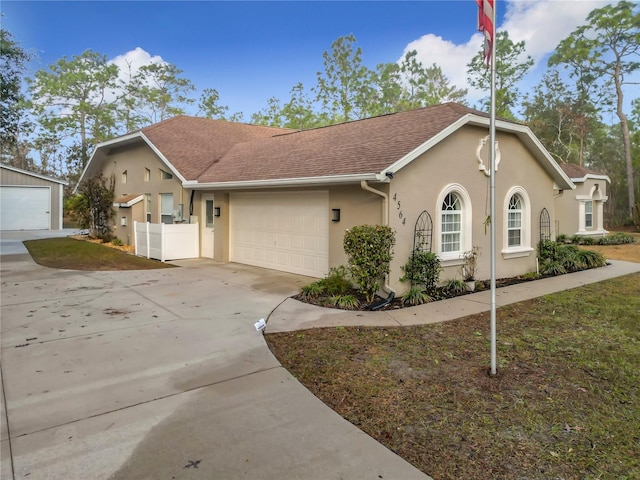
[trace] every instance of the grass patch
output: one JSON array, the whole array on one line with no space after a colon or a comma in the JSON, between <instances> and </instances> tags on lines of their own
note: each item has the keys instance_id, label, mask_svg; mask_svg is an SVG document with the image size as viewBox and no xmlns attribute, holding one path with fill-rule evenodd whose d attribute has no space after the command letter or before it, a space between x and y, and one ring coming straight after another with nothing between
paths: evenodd
<instances>
[{"instance_id":1,"label":"grass patch","mask_svg":"<svg viewBox=\"0 0 640 480\"><path fill-rule=\"evenodd\" d=\"M342 416L437 480L466 478L489 479L625 479L640 478L640 313L640 273L500 308L497 314L498 338L498 375L492 379L488 374L490 342L488 313L438 324L390 328L366 327L341 327L265 335L266 340L277 358L312 392Z\"/></svg>"},{"instance_id":2,"label":"grass patch","mask_svg":"<svg viewBox=\"0 0 640 480\"><path fill-rule=\"evenodd\" d=\"M168 268L174 267L165 263L127 254L121 251L98 244L69 238L52 238L47 239L24 241L25 246L36 263L47 267L64 269L98 271L115 270L134 270Z\"/></svg>"}]
</instances>

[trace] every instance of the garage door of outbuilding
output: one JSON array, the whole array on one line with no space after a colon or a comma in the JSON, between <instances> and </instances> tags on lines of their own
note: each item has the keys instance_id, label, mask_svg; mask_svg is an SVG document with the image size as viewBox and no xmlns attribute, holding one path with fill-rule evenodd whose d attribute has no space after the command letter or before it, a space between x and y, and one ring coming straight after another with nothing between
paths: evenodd
<instances>
[{"instance_id":1,"label":"garage door of outbuilding","mask_svg":"<svg viewBox=\"0 0 640 480\"><path fill-rule=\"evenodd\" d=\"M0 230L39 230L51 228L51 191L50 187L29 186L2 186L0 189Z\"/></svg>"},{"instance_id":2,"label":"garage door of outbuilding","mask_svg":"<svg viewBox=\"0 0 640 480\"><path fill-rule=\"evenodd\" d=\"M328 204L328 192L324 191L311 192L269 193L236 193L230 195L230 261L316 277L324 277L328 271Z\"/></svg>"}]
</instances>

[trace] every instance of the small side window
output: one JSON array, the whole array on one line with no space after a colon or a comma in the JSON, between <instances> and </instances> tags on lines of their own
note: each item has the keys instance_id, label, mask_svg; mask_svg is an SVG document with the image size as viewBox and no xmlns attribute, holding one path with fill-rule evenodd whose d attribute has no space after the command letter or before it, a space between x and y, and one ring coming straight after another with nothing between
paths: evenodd
<instances>
[{"instance_id":1,"label":"small side window","mask_svg":"<svg viewBox=\"0 0 640 480\"><path fill-rule=\"evenodd\" d=\"M170 173L163 170L160 170L160 176L161 180L171 180L173 177L174 176Z\"/></svg>"}]
</instances>

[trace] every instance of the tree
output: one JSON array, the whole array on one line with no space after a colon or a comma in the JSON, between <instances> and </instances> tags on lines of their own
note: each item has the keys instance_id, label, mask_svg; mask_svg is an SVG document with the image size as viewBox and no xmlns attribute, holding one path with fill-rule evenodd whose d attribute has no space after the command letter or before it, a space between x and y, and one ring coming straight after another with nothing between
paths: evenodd
<instances>
[{"instance_id":1,"label":"tree","mask_svg":"<svg viewBox=\"0 0 640 480\"><path fill-rule=\"evenodd\" d=\"M346 121L367 116L371 102L375 95L375 91L372 87L372 72L362 64L362 51L360 47L353 49L356 39L354 34L337 38L332 44L330 53L326 50L323 54L324 64L324 72L317 72L318 83L317 92L317 98L322 104L324 110L333 121Z\"/></svg>"},{"instance_id":2,"label":"tree","mask_svg":"<svg viewBox=\"0 0 640 480\"><path fill-rule=\"evenodd\" d=\"M252 114L251 119L251 123L261 125L281 127L283 123L282 114L282 110L279 99L275 97L271 97L268 101L268 106L256 113Z\"/></svg>"},{"instance_id":3,"label":"tree","mask_svg":"<svg viewBox=\"0 0 640 480\"><path fill-rule=\"evenodd\" d=\"M63 57L47 69L39 70L30 82L31 105L40 125L48 135L53 135L59 138L75 138L80 147L81 166L84 167L88 161L90 148L93 143L105 140L114 134L116 121L115 91L117 87L118 66L108 63L104 55L88 50L70 59Z\"/></svg>"},{"instance_id":4,"label":"tree","mask_svg":"<svg viewBox=\"0 0 640 480\"><path fill-rule=\"evenodd\" d=\"M608 88L613 89L616 101L615 111L618 117L623 141L627 179L628 209L629 217L633 216L635 204L635 194L634 171L631 150L631 145L628 121L623 109L624 97L623 87L632 73L640 69L640 63L638 55L640 51L640 13L634 12L637 4L627 1L621 1L616 4L593 10L587 17L587 24L579 27L559 44L554 55L549 60L550 65L565 65L570 69L573 76L579 75L580 71L576 66L587 66L595 77L602 80Z\"/></svg>"},{"instance_id":5,"label":"tree","mask_svg":"<svg viewBox=\"0 0 640 480\"><path fill-rule=\"evenodd\" d=\"M27 69L27 64L32 58L32 54L24 50L14 39L11 33L0 27L0 150L3 162L13 163L17 161L16 166L25 167L26 155L21 154L20 141L20 132L25 125L24 116L25 107L23 94L21 90L23 77Z\"/></svg>"},{"instance_id":6,"label":"tree","mask_svg":"<svg viewBox=\"0 0 640 480\"><path fill-rule=\"evenodd\" d=\"M213 118L224 119L226 113L229 109L227 106L219 105L219 94L217 90L212 88L204 90L200 98L198 107L199 107L198 113L206 118L215 119Z\"/></svg>"},{"instance_id":7,"label":"tree","mask_svg":"<svg viewBox=\"0 0 640 480\"><path fill-rule=\"evenodd\" d=\"M596 109L594 105L584 99L580 92L572 91L569 86L562 80L557 69L546 72L541 81L533 90L532 94L526 96L522 103L524 120L557 161L584 165L590 137L600 126Z\"/></svg>"},{"instance_id":8,"label":"tree","mask_svg":"<svg viewBox=\"0 0 640 480\"><path fill-rule=\"evenodd\" d=\"M405 94L405 90L402 84L402 73L400 67L397 63L386 63L382 64L378 64L373 79L373 83L376 93L375 101L370 110L373 115L380 115L402 111Z\"/></svg>"},{"instance_id":9,"label":"tree","mask_svg":"<svg viewBox=\"0 0 640 480\"><path fill-rule=\"evenodd\" d=\"M185 113L183 106L193 103L193 99L187 95L196 89L190 80L179 76L184 72L172 64L164 63L152 63L141 67L131 80L127 93L133 100L134 109L144 124L150 124L165 120L175 115L180 115Z\"/></svg>"},{"instance_id":10,"label":"tree","mask_svg":"<svg viewBox=\"0 0 640 480\"><path fill-rule=\"evenodd\" d=\"M112 228L111 221L115 214L113 207L115 184L115 178L113 174L109 180L102 176L97 176L88 178L81 183L78 188L78 195L70 202L72 215L78 222L82 229L88 229L91 236L107 241L112 240Z\"/></svg>"},{"instance_id":11,"label":"tree","mask_svg":"<svg viewBox=\"0 0 640 480\"><path fill-rule=\"evenodd\" d=\"M515 43L510 39L507 30L496 33L496 82L495 86L496 92L495 98L497 115L508 118L515 118L513 110L519 98L518 84L534 64L533 58L525 53L525 41ZM481 49L467 66L468 81L471 86L478 89L489 91L491 86L490 79L490 69L486 68L483 51ZM484 107L488 110L490 106L490 97L483 101Z\"/></svg>"}]
</instances>

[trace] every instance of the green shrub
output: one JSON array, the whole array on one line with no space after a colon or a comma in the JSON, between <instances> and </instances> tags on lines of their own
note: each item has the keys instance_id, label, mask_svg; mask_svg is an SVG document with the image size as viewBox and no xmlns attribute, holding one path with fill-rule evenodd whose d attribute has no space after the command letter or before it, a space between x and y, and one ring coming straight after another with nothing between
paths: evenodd
<instances>
[{"instance_id":1,"label":"green shrub","mask_svg":"<svg viewBox=\"0 0 640 480\"><path fill-rule=\"evenodd\" d=\"M436 291L442 269L439 259L435 253L423 251L414 251L409 260L402 268L404 272L404 276L400 280L410 282L412 288L416 287L425 292L429 295L433 295Z\"/></svg>"},{"instance_id":2,"label":"green shrub","mask_svg":"<svg viewBox=\"0 0 640 480\"><path fill-rule=\"evenodd\" d=\"M350 310L354 310L359 308L360 304L358 300L355 296L350 294L344 295L337 295L331 296L328 300L331 304L338 307L342 309Z\"/></svg>"},{"instance_id":3,"label":"green shrub","mask_svg":"<svg viewBox=\"0 0 640 480\"><path fill-rule=\"evenodd\" d=\"M330 295L343 295L349 292L352 287L352 283L350 279L350 273L347 267L343 265L332 268L326 278L320 281L323 286L326 293Z\"/></svg>"},{"instance_id":4,"label":"green shrub","mask_svg":"<svg viewBox=\"0 0 640 480\"><path fill-rule=\"evenodd\" d=\"M385 275L389 273L390 269L389 264L393 257L392 249L395 243L395 236L393 231L389 226L371 225L361 225L346 231L344 237L344 250L347 255L352 278L357 285L358 291L364 295L369 303L373 301L376 293L380 288Z\"/></svg>"},{"instance_id":5,"label":"green shrub","mask_svg":"<svg viewBox=\"0 0 640 480\"><path fill-rule=\"evenodd\" d=\"M558 243L567 243L569 240L568 236L565 234L559 234L558 236L557 234L556 241ZM545 240L546 242L550 242L552 240Z\"/></svg>"},{"instance_id":6,"label":"green shrub","mask_svg":"<svg viewBox=\"0 0 640 480\"><path fill-rule=\"evenodd\" d=\"M536 272L526 272L522 277L523 279L528 281L531 280L536 280L536 279L540 278L540 274Z\"/></svg>"},{"instance_id":7,"label":"green shrub","mask_svg":"<svg viewBox=\"0 0 640 480\"><path fill-rule=\"evenodd\" d=\"M111 241L112 244L116 246L122 246L123 244L122 239L121 241L118 237L114 237Z\"/></svg>"},{"instance_id":8,"label":"green shrub","mask_svg":"<svg viewBox=\"0 0 640 480\"><path fill-rule=\"evenodd\" d=\"M618 232L613 234L600 238L598 243L601 245L614 245L629 244L636 243L637 239L632 235L627 234L620 232Z\"/></svg>"},{"instance_id":9,"label":"green shrub","mask_svg":"<svg viewBox=\"0 0 640 480\"><path fill-rule=\"evenodd\" d=\"M547 258L542 260L540 264L540 273L544 275L561 275L567 273L567 272L562 263L556 260L549 258Z\"/></svg>"},{"instance_id":10,"label":"green shrub","mask_svg":"<svg viewBox=\"0 0 640 480\"><path fill-rule=\"evenodd\" d=\"M433 301L433 298L423 291L421 287L412 287L403 295L402 299L405 305L413 305L411 306L419 305Z\"/></svg>"},{"instance_id":11,"label":"green shrub","mask_svg":"<svg viewBox=\"0 0 640 480\"><path fill-rule=\"evenodd\" d=\"M321 279L317 281L312 283L308 285L302 287L301 294L303 298L308 299L317 298L325 293L324 286Z\"/></svg>"},{"instance_id":12,"label":"green shrub","mask_svg":"<svg viewBox=\"0 0 640 480\"><path fill-rule=\"evenodd\" d=\"M578 253L585 268L594 268L604 266L606 265L606 260L604 256L598 252L587 250L582 250Z\"/></svg>"},{"instance_id":13,"label":"green shrub","mask_svg":"<svg viewBox=\"0 0 640 480\"><path fill-rule=\"evenodd\" d=\"M448 279L443 286L443 290L447 296L456 296L464 294L468 291L468 287L465 281L458 279Z\"/></svg>"}]
</instances>

